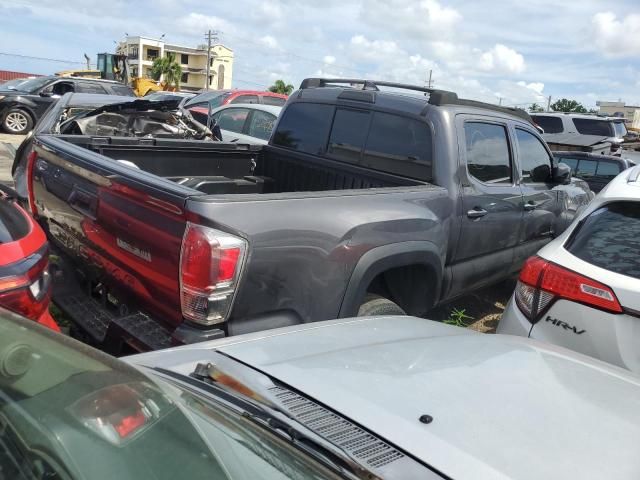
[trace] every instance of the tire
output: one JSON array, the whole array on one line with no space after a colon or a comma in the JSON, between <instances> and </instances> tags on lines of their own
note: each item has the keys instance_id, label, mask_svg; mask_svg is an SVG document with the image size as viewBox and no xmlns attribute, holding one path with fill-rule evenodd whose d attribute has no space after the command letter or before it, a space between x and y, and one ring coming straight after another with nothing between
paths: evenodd
<instances>
[{"instance_id":1,"label":"tire","mask_svg":"<svg viewBox=\"0 0 640 480\"><path fill-rule=\"evenodd\" d=\"M26 134L33 128L34 122L31 116L28 112L14 107L7 112L2 123L3 128L7 133L14 134Z\"/></svg>"},{"instance_id":2,"label":"tire","mask_svg":"<svg viewBox=\"0 0 640 480\"><path fill-rule=\"evenodd\" d=\"M395 303L390 300L380 296L372 294L367 294L363 302L359 308L357 316L374 316L397 315L406 315L403 309Z\"/></svg>"}]
</instances>

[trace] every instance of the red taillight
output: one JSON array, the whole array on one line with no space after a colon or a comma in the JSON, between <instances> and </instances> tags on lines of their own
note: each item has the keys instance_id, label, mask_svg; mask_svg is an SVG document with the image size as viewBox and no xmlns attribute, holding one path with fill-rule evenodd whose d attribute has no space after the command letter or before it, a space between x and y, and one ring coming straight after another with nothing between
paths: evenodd
<instances>
[{"instance_id":1,"label":"red taillight","mask_svg":"<svg viewBox=\"0 0 640 480\"><path fill-rule=\"evenodd\" d=\"M515 296L516 302L521 311L533 322L537 321L541 314L554 299L561 298L577 302L616 313L622 313L622 309L613 290L601 283L538 257L531 257L525 262L516 287Z\"/></svg>"},{"instance_id":2,"label":"red taillight","mask_svg":"<svg viewBox=\"0 0 640 480\"><path fill-rule=\"evenodd\" d=\"M188 319L203 325L211 325L225 321L228 315L246 248L246 242L242 239L210 228L188 223L183 240L181 256L181 301L183 316Z\"/></svg>"},{"instance_id":3,"label":"red taillight","mask_svg":"<svg viewBox=\"0 0 640 480\"><path fill-rule=\"evenodd\" d=\"M35 265L30 268L28 272L22 275L4 277L0 279L0 306L34 320L38 320L43 313L48 309L50 298L50 293L51 283L48 268L48 258L45 254Z\"/></svg>"}]
</instances>

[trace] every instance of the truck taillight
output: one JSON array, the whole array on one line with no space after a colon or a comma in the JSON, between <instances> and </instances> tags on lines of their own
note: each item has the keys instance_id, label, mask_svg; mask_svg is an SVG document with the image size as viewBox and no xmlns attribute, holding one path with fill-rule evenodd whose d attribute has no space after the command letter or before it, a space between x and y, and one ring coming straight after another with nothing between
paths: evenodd
<instances>
[{"instance_id":1,"label":"truck taillight","mask_svg":"<svg viewBox=\"0 0 640 480\"><path fill-rule=\"evenodd\" d=\"M185 318L196 323L208 326L224 322L229 314L247 248L246 241L238 237L203 226L188 223L182 243L180 276L181 284L181 301L182 313Z\"/></svg>"},{"instance_id":2,"label":"truck taillight","mask_svg":"<svg viewBox=\"0 0 640 480\"><path fill-rule=\"evenodd\" d=\"M615 294L612 289L601 283L538 257L529 257L522 269L516 286L515 295L516 304L529 320L534 323L538 320L553 300L560 298L584 304L596 308L616 313L622 313L622 308Z\"/></svg>"}]
</instances>

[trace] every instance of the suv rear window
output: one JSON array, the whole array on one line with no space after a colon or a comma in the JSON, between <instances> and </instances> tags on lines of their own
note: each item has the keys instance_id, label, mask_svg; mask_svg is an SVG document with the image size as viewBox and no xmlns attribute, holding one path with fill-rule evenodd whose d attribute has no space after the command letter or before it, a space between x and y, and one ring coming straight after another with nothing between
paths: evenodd
<instances>
[{"instance_id":1,"label":"suv rear window","mask_svg":"<svg viewBox=\"0 0 640 480\"><path fill-rule=\"evenodd\" d=\"M573 118L574 125L579 133L585 135L595 135L609 137L616 136L613 127L612 122L605 120L578 118Z\"/></svg>"},{"instance_id":2,"label":"suv rear window","mask_svg":"<svg viewBox=\"0 0 640 480\"><path fill-rule=\"evenodd\" d=\"M585 219L582 225L575 233L566 247L568 251L580 259L604 269L617 273L635 278L640 279L640 234L640 202L616 202L605 206L595 211Z\"/></svg>"},{"instance_id":3,"label":"suv rear window","mask_svg":"<svg viewBox=\"0 0 640 480\"><path fill-rule=\"evenodd\" d=\"M332 105L305 103L293 103L284 112L273 138L273 144L279 146L311 154L322 155L324 151L332 121L334 109Z\"/></svg>"},{"instance_id":4,"label":"suv rear window","mask_svg":"<svg viewBox=\"0 0 640 480\"><path fill-rule=\"evenodd\" d=\"M534 115L532 118L536 124L543 128L544 133L563 133L563 124L562 119L558 117L546 116L538 116Z\"/></svg>"}]
</instances>

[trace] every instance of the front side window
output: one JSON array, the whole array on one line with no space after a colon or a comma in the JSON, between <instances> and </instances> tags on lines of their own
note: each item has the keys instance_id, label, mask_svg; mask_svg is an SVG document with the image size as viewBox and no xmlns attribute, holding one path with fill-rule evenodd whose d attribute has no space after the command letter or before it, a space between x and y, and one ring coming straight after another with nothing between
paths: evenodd
<instances>
[{"instance_id":1,"label":"front side window","mask_svg":"<svg viewBox=\"0 0 640 480\"><path fill-rule=\"evenodd\" d=\"M105 89L101 85L96 83L86 82L79 82L77 85L77 90L83 93L102 94L106 93Z\"/></svg>"},{"instance_id":2,"label":"front side window","mask_svg":"<svg viewBox=\"0 0 640 480\"><path fill-rule=\"evenodd\" d=\"M636 202L617 202L605 206L593 212L583 223L575 233L566 247L569 252L582 260L610 271L635 278L640 279L640 227L640 204Z\"/></svg>"},{"instance_id":3,"label":"front side window","mask_svg":"<svg viewBox=\"0 0 640 480\"><path fill-rule=\"evenodd\" d=\"M414 119L388 113L375 112L371 120L371 125L367 139L362 164L367 167L377 170L406 177L427 181L432 180L432 147L431 130L427 124Z\"/></svg>"},{"instance_id":4,"label":"front side window","mask_svg":"<svg viewBox=\"0 0 640 480\"><path fill-rule=\"evenodd\" d=\"M613 129L612 122L605 120L578 118L574 118L573 121L578 133L585 135L594 135L608 137L615 136L614 127Z\"/></svg>"},{"instance_id":5,"label":"front side window","mask_svg":"<svg viewBox=\"0 0 640 480\"><path fill-rule=\"evenodd\" d=\"M221 129L231 131L237 133L242 133L244 128L245 123L249 114L249 110L242 108L231 108L221 112L214 117L216 121Z\"/></svg>"},{"instance_id":6,"label":"front side window","mask_svg":"<svg viewBox=\"0 0 640 480\"><path fill-rule=\"evenodd\" d=\"M276 118L275 116L267 112L255 110L250 121L248 132L248 135L254 137L264 140L268 140L271 134Z\"/></svg>"},{"instance_id":7,"label":"front side window","mask_svg":"<svg viewBox=\"0 0 640 480\"><path fill-rule=\"evenodd\" d=\"M591 177L595 175L598 165L598 161L589 159L581 159L578 164L576 171L576 175L585 178Z\"/></svg>"},{"instance_id":8,"label":"front side window","mask_svg":"<svg viewBox=\"0 0 640 480\"><path fill-rule=\"evenodd\" d=\"M76 91L74 85L70 82L57 82L50 87L50 90L53 95L59 95L61 96L67 93Z\"/></svg>"},{"instance_id":9,"label":"front side window","mask_svg":"<svg viewBox=\"0 0 640 480\"><path fill-rule=\"evenodd\" d=\"M510 184L512 180L512 172L510 150L505 126L480 122L466 122L464 126L467 164L469 174L479 181L489 184Z\"/></svg>"},{"instance_id":10,"label":"front side window","mask_svg":"<svg viewBox=\"0 0 640 480\"><path fill-rule=\"evenodd\" d=\"M305 103L292 103L283 113L273 138L273 144L279 146L302 152L319 155L324 153L332 120L334 109L332 105Z\"/></svg>"},{"instance_id":11,"label":"front side window","mask_svg":"<svg viewBox=\"0 0 640 480\"><path fill-rule=\"evenodd\" d=\"M540 140L530 132L517 128L516 131L516 137L518 144L518 153L523 183L539 183L547 181L551 172L551 159L546 149Z\"/></svg>"},{"instance_id":12,"label":"front side window","mask_svg":"<svg viewBox=\"0 0 640 480\"><path fill-rule=\"evenodd\" d=\"M343 109L337 109L335 115L334 121L329 141L327 152L328 157L352 163L359 163L363 146L364 146L367 135L370 114L367 112Z\"/></svg>"}]
</instances>

